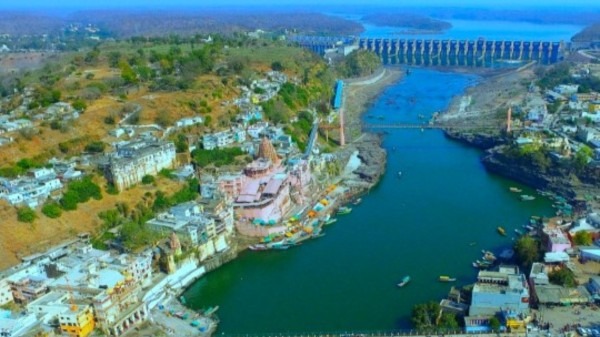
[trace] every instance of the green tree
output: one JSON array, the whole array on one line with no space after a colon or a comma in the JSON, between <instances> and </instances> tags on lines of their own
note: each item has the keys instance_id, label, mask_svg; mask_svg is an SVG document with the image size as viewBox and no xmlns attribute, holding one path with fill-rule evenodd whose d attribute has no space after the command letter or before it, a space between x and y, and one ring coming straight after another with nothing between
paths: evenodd
<instances>
[{"instance_id":1,"label":"green tree","mask_svg":"<svg viewBox=\"0 0 600 337\"><path fill-rule=\"evenodd\" d=\"M528 268L532 265L532 263L539 260L539 242L533 238L529 236L521 236L515 243L514 248L517 258L522 265Z\"/></svg>"},{"instance_id":2,"label":"green tree","mask_svg":"<svg viewBox=\"0 0 600 337\"><path fill-rule=\"evenodd\" d=\"M84 111L87 107L87 105L84 100L80 99L77 99L72 103L72 107L76 110L80 111Z\"/></svg>"},{"instance_id":3,"label":"green tree","mask_svg":"<svg viewBox=\"0 0 600 337\"><path fill-rule=\"evenodd\" d=\"M142 178L141 182L146 185L155 183L155 179L154 176L150 175L144 175Z\"/></svg>"},{"instance_id":4,"label":"green tree","mask_svg":"<svg viewBox=\"0 0 600 337\"><path fill-rule=\"evenodd\" d=\"M19 222L33 223L33 222L37 217L37 215L34 210L26 206L22 207L17 208L17 218Z\"/></svg>"},{"instance_id":5,"label":"green tree","mask_svg":"<svg viewBox=\"0 0 600 337\"><path fill-rule=\"evenodd\" d=\"M60 201L60 203L61 207L65 210L75 210L77 209L78 197L77 193L71 190L68 190L68 191L64 193Z\"/></svg>"},{"instance_id":6,"label":"green tree","mask_svg":"<svg viewBox=\"0 0 600 337\"><path fill-rule=\"evenodd\" d=\"M592 245L593 241L593 238L590 232L584 231L577 231L573 238L573 242L577 245L586 246Z\"/></svg>"},{"instance_id":7,"label":"green tree","mask_svg":"<svg viewBox=\"0 0 600 337\"><path fill-rule=\"evenodd\" d=\"M443 312L441 315L437 325L438 329L442 329L450 331L456 331L460 329L459 324L458 322L455 314L447 312Z\"/></svg>"},{"instance_id":8,"label":"green tree","mask_svg":"<svg viewBox=\"0 0 600 337\"><path fill-rule=\"evenodd\" d=\"M104 142L100 141L94 141L89 143L85 146L85 150L86 152L95 153L103 153L106 145Z\"/></svg>"},{"instance_id":9,"label":"green tree","mask_svg":"<svg viewBox=\"0 0 600 337\"><path fill-rule=\"evenodd\" d=\"M57 203L52 202L45 204L42 208L42 213L48 217L51 218L57 218L61 216L62 215L62 211L60 207Z\"/></svg>"},{"instance_id":10,"label":"green tree","mask_svg":"<svg viewBox=\"0 0 600 337\"><path fill-rule=\"evenodd\" d=\"M284 68L281 62L277 61L273 61L271 65L271 69L274 71L278 71L280 72L284 70Z\"/></svg>"},{"instance_id":11,"label":"green tree","mask_svg":"<svg viewBox=\"0 0 600 337\"><path fill-rule=\"evenodd\" d=\"M121 72L121 78L124 80L125 84L135 84L138 82L137 75L133 69L127 62L123 61L122 60L119 64L119 65Z\"/></svg>"},{"instance_id":12,"label":"green tree","mask_svg":"<svg viewBox=\"0 0 600 337\"><path fill-rule=\"evenodd\" d=\"M436 321L440 311L440 307L438 303L431 301L431 302L420 304L415 305L412 310L411 321L413 325L416 329L421 331L434 330L436 327Z\"/></svg>"},{"instance_id":13,"label":"green tree","mask_svg":"<svg viewBox=\"0 0 600 337\"><path fill-rule=\"evenodd\" d=\"M593 156L593 150L589 147L585 145L581 145L581 146L573 158L573 164L576 170L579 171L583 170L587 165L590 161Z\"/></svg>"},{"instance_id":14,"label":"green tree","mask_svg":"<svg viewBox=\"0 0 600 337\"><path fill-rule=\"evenodd\" d=\"M574 273L569 269L565 267L560 269L552 272L548 273L549 281L552 283L572 288L577 286L577 282Z\"/></svg>"},{"instance_id":15,"label":"green tree","mask_svg":"<svg viewBox=\"0 0 600 337\"><path fill-rule=\"evenodd\" d=\"M489 321L489 325L492 331L495 332L499 332L501 324L499 319L495 316L493 316Z\"/></svg>"}]
</instances>

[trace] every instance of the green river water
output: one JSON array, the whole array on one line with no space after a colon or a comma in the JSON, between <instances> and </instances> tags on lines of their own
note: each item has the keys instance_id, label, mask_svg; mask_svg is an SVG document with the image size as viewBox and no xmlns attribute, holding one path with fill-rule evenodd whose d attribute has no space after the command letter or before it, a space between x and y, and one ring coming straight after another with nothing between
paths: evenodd
<instances>
[{"instance_id":1,"label":"green river water","mask_svg":"<svg viewBox=\"0 0 600 337\"><path fill-rule=\"evenodd\" d=\"M244 252L240 257L198 280L184 294L190 307L197 308L219 305L218 315L221 320L218 334L241 334L325 331L379 331L410 328L409 315L414 304L430 300L438 300L447 294L451 284L438 282L439 274L458 278L456 284L466 284L475 281L477 271L470 264L480 257L482 248L499 252L513 243L514 229L526 223L531 215L552 215L551 202L540 197L530 202L521 202L517 194L509 192L509 186L523 187L523 193L536 195L532 190L487 172L480 162L481 151L447 139L438 130L396 130L386 134L383 145L388 151L388 161L383 179L349 215L339 217L339 222L325 228L326 236L286 251ZM435 111L444 110L453 96L461 94L467 86L478 80L475 76L415 69L411 74L382 93L365 115L385 116L384 122L419 122L418 114L430 115ZM413 278L405 288L395 286L405 274ZM508 235L504 238L495 231L498 226L506 228ZM402 177L398 179L397 171L402 171Z\"/></svg>"}]
</instances>

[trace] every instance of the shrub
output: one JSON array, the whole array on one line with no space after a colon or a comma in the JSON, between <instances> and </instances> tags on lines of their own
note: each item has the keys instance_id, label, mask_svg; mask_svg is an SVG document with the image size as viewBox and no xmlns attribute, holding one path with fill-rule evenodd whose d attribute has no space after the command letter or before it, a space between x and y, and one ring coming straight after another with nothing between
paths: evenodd
<instances>
[{"instance_id":1,"label":"shrub","mask_svg":"<svg viewBox=\"0 0 600 337\"><path fill-rule=\"evenodd\" d=\"M19 222L21 222L32 223L37 217L37 215L34 210L26 206L25 207L21 207L17 209L17 218Z\"/></svg>"},{"instance_id":2,"label":"shrub","mask_svg":"<svg viewBox=\"0 0 600 337\"><path fill-rule=\"evenodd\" d=\"M59 205L53 202L54 203L49 203L44 205L42 209L42 213L48 217L51 218L57 218L61 216L62 212L62 211Z\"/></svg>"},{"instance_id":3,"label":"shrub","mask_svg":"<svg viewBox=\"0 0 600 337\"><path fill-rule=\"evenodd\" d=\"M142 178L141 182L146 185L155 183L155 179L154 176L150 175L144 175Z\"/></svg>"}]
</instances>

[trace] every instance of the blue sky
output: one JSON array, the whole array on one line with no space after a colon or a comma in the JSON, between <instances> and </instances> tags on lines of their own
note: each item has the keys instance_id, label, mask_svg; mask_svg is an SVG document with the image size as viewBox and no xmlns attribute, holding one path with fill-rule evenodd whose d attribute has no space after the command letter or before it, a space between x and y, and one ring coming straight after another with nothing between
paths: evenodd
<instances>
[{"instance_id":1,"label":"blue sky","mask_svg":"<svg viewBox=\"0 0 600 337\"><path fill-rule=\"evenodd\" d=\"M0 0L0 8L63 8L88 8L143 7L147 8L158 7L195 7L206 6L217 7L234 5L248 7L271 5L281 7L286 5L301 6L307 9L316 5L365 5L388 6L442 6L465 7L496 7L503 8L526 7L591 7L600 8L600 1L594 0L459 0L363 0L29 0L25 1L5 0Z\"/></svg>"}]
</instances>

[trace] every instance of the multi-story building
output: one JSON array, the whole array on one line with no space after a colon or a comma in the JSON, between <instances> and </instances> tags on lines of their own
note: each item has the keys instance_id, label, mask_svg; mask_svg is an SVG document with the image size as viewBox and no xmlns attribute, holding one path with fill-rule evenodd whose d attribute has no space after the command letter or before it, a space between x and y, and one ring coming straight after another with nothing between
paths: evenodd
<instances>
[{"instance_id":1,"label":"multi-story building","mask_svg":"<svg viewBox=\"0 0 600 337\"><path fill-rule=\"evenodd\" d=\"M524 275L520 274L517 267L507 266L501 266L498 271L480 271L478 275L477 283L473 286L471 304L469 311L469 316L465 318L465 324L468 332L476 332L489 330L489 318L503 311L509 313L511 317L518 316L529 317L529 301L530 297L528 285Z\"/></svg>"},{"instance_id":2,"label":"multi-story building","mask_svg":"<svg viewBox=\"0 0 600 337\"><path fill-rule=\"evenodd\" d=\"M109 158L108 162L101 165L107 180L115 186L119 190L125 189L140 182L145 175L154 175L163 169L173 168L175 164L175 157L176 155L174 143L170 142L141 140L120 145L117 145L117 151Z\"/></svg>"},{"instance_id":3,"label":"multi-story building","mask_svg":"<svg viewBox=\"0 0 600 337\"><path fill-rule=\"evenodd\" d=\"M147 304L141 301L138 296L141 289L140 285L131 279L117 283L115 286L100 293L93 298L93 304L98 327L108 336L120 336L148 318L148 311Z\"/></svg>"},{"instance_id":4,"label":"multi-story building","mask_svg":"<svg viewBox=\"0 0 600 337\"><path fill-rule=\"evenodd\" d=\"M546 252L563 252L571 248L571 243L567 237L563 232L563 231L557 228L551 229L544 229L544 240L546 243Z\"/></svg>"},{"instance_id":5,"label":"multi-story building","mask_svg":"<svg viewBox=\"0 0 600 337\"><path fill-rule=\"evenodd\" d=\"M74 337L86 337L91 334L95 327L95 323L93 311L91 305L86 303L75 304L74 302L70 305L69 309L60 314L58 318L60 329L63 334Z\"/></svg>"},{"instance_id":6,"label":"multi-story building","mask_svg":"<svg viewBox=\"0 0 600 337\"><path fill-rule=\"evenodd\" d=\"M17 205L24 204L30 207L36 207L51 195L52 192L62 189L63 185L58 178L54 169L49 169L43 168L30 171L27 176L11 180L0 178L0 198L3 198L13 205Z\"/></svg>"}]
</instances>

